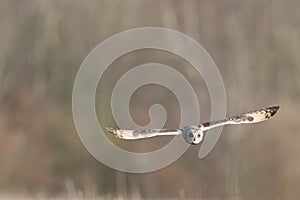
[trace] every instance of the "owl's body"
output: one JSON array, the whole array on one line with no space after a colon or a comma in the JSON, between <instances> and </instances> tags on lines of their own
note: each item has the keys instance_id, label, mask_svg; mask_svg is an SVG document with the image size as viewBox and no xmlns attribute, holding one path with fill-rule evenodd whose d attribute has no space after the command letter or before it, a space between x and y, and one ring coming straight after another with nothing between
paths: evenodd
<instances>
[{"instance_id":1,"label":"owl's body","mask_svg":"<svg viewBox=\"0 0 300 200\"><path fill-rule=\"evenodd\" d=\"M208 122L203 123L197 126L186 126L182 128L178 129L157 129L135 130L127 130L121 129L107 128L107 131L115 135L116 137L128 140L133 140L166 135L182 135L187 142L191 144L199 144L203 139L204 135L204 131L223 125L234 124L255 123L259 122L264 121L274 116L279 108L279 106L270 106L261 109L249 112L231 116L220 120Z\"/></svg>"}]
</instances>

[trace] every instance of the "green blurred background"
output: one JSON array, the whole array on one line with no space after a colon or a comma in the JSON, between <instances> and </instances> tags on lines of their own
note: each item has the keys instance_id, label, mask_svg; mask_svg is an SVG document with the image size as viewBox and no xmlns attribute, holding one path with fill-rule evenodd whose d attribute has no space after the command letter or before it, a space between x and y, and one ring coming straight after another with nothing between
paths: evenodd
<instances>
[{"instance_id":1,"label":"green blurred background","mask_svg":"<svg viewBox=\"0 0 300 200\"><path fill-rule=\"evenodd\" d=\"M14 0L9 1L1 0L0 5L0 198L46 198L50 197L65 198L121 198L138 199L142 198L243 199L300 199L300 193L300 134L300 125L297 119L300 96L300 16L299 12L300 2L295 0L250 0L246 1L230 0L171 1L123 0L64 1ZM250 126L225 127L219 141L209 156L202 160L198 159L199 146L192 146L178 161L163 169L152 173L142 174L130 174L115 171L95 160L81 144L73 123L71 103L73 83L81 62L96 45L110 36L125 30L146 26L154 26L170 28L189 35L201 44L209 53L217 65L222 75L226 89L228 115L280 103L281 108L275 118L264 123ZM169 53L152 50L145 50L131 53L116 60L108 70L97 91L97 98L109 99L113 85L120 75L132 67L142 63L155 62L163 63L178 69L190 80L195 89L203 91L198 97L201 109L201 121L210 120L210 100L205 84L201 77L195 74L192 67L183 60ZM144 96L145 92L137 92L130 105L133 118L141 125L148 124L147 109L154 102L163 104L168 112L167 126L179 126L180 110L174 96L164 88L146 86L140 90L149 90L156 98ZM171 139L165 138L129 143L110 137L113 142L125 149L136 151L154 150L168 143ZM115 126L108 104L97 105L100 126Z\"/></svg>"}]
</instances>

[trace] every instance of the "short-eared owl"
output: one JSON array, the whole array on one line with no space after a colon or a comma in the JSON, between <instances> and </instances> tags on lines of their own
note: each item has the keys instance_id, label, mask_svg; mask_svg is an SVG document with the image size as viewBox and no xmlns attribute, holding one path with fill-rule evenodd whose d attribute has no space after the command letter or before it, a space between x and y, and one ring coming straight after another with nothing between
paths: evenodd
<instances>
[{"instance_id":1,"label":"short-eared owl","mask_svg":"<svg viewBox=\"0 0 300 200\"><path fill-rule=\"evenodd\" d=\"M140 139L158 136L173 135L182 135L187 142L191 144L199 144L202 140L204 135L204 131L223 125L234 124L255 123L263 121L268 119L275 115L275 114L279 108L278 104L275 106L271 106L267 107L257 110L249 112L236 115L230 116L224 119L203 123L197 126L186 126L182 128L178 129L157 129L135 130L127 130L121 129L107 128L107 131L114 134L116 137L128 140Z\"/></svg>"}]
</instances>

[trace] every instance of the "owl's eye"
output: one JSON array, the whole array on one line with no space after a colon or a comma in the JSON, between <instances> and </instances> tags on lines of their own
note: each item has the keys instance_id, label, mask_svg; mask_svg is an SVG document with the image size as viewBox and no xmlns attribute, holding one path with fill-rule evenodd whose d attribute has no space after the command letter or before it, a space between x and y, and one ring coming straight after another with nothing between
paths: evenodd
<instances>
[{"instance_id":1,"label":"owl's eye","mask_svg":"<svg viewBox=\"0 0 300 200\"><path fill-rule=\"evenodd\" d=\"M197 134L197 137L200 138L200 134Z\"/></svg>"},{"instance_id":2,"label":"owl's eye","mask_svg":"<svg viewBox=\"0 0 300 200\"><path fill-rule=\"evenodd\" d=\"M193 137L193 134L191 133L190 132L189 137Z\"/></svg>"}]
</instances>

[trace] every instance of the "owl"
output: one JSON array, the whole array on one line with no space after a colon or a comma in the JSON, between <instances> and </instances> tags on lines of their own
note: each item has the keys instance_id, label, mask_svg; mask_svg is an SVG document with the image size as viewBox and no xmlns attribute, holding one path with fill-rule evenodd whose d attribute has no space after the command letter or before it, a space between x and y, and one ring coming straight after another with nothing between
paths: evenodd
<instances>
[{"instance_id":1,"label":"owl","mask_svg":"<svg viewBox=\"0 0 300 200\"><path fill-rule=\"evenodd\" d=\"M182 135L186 142L190 144L198 144L202 141L204 136L204 132L210 129L221 126L225 125L234 124L247 124L261 122L269 119L275 115L279 108L278 104L273 106L266 107L257 110L235 115L230 116L226 118L214 121L207 122L194 126L186 126L182 128L174 129L155 129L135 130L131 130L110 128L106 128L108 132L112 133L118 138L126 140L131 140L144 139L159 136L167 136Z\"/></svg>"}]
</instances>

